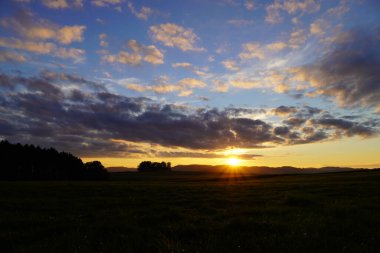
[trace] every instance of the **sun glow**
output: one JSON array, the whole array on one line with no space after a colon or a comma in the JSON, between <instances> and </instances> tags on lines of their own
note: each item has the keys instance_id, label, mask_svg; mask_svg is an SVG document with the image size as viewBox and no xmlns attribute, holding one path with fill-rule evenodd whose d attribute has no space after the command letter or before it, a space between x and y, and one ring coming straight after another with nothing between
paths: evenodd
<instances>
[{"instance_id":1,"label":"sun glow","mask_svg":"<svg viewBox=\"0 0 380 253\"><path fill-rule=\"evenodd\" d=\"M241 161L238 159L234 157L229 157L227 161L228 165L233 166L237 166L239 165Z\"/></svg>"}]
</instances>

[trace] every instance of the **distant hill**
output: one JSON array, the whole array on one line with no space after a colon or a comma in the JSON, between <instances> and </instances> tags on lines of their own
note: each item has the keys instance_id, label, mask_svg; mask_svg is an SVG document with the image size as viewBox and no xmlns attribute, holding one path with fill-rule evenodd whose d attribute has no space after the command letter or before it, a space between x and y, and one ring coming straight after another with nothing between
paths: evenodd
<instances>
[{"instance_id":1,"label":"distant hill","mask_svg":"<svg viewBox=\"0 0 380 253\"><path fill-rule=\"evenodd\" d=\"M121 166L115 166L113 167L107 167L106 170L110 172L137 172L137 169L136 168L132 168Z\"/></svg>"},{"instance_id":2,"label":"distant hill","mask_svg":"<svg viewBox=\"0 0 380 253\"><path fill-rule=\"evenodd\" d=\"M333 167L311 168L298 168L290 166L275 167L257 166L240 166L235 169L242 172L240 173L259 174L306 174L321 173L336 172L340 172L358 170L364 170L362 169L357 169L346 167ZM198 165L194 164L192 165L179 165L172 167L173 171L195 171L210 172L214 172L221 173L230 171L232 167L225 165L214 165L216 166L208 165Z\"/></svg>"}]
</instances>

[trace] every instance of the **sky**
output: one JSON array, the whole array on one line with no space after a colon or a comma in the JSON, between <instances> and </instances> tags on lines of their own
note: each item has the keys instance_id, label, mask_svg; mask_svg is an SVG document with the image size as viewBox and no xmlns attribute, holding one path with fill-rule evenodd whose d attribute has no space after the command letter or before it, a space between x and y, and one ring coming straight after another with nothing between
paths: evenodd
<instances>
[{"instance_id":1,"label":"sky","mask_svg":"<svg viewBox=\"0 0 380 253\"><path fill-rule=\"evenodd\" d=\"M184 0L180 1L166 0L133 1L125 0L2 0L0 6L0 138L13 142L28 143L70 152L81 157L84 161L99 160L106 166L120 166L135 167L143 160L170 161L174 164L225 164L233 157L242 166L283 166L314 167L325 166L380 167L380 2L376 0Z\"/></svg>"}]
</instances>

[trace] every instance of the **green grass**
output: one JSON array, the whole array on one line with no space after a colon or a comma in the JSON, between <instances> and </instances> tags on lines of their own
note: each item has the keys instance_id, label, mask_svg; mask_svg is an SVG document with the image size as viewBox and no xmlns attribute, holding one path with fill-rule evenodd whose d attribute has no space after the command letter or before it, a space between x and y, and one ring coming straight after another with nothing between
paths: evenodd
<instances>
[{"instance_id":1,"label":"green grass","mask_svg":"<svg viewBox=\"0 0 380 253\"><path fill-rule=\"evenodd\" d=\"M0 182L0 252L217 252L380 252L380 171L324 174L262 177L245 176L240 178L225 177L218 174L184 173L172 173L161 175L130 173L113 175L109 182Z\"/></svg>"}]
</instances>

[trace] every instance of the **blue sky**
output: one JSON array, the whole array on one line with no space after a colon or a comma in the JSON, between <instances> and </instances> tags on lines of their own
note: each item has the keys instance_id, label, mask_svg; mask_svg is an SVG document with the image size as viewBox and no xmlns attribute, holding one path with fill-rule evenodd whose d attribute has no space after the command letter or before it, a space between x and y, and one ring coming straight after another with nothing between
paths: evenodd
<instances>
[{"instance_id":1,"label":"blue sky","mask_svg":"<svg viewBox=\"0 0 380 253\"><path fill-rule=\"evenodd\" d=\"M344 143L349 140L371 141L373 151L378 148L380 83L375 74L379 69L379 18L380 3L369 0L339 0L335 1L295 0L246 1L242 0L177 1L77 0L9 0L0 2L0 70L3 78L0 133L3 138L19 142L32 142L45 146L51 145L77 153L83 157L115 158L129 157L136 163L139 159L148 158L156 159L210 158L209 163L223 162L227 150L233 150L247 164L255 164L260 159L266 162L265 150L334 142ZM198 131L221 137L231 134L232 138L214 145L207 143L188 143L180 138L202 138ZM128 115L124 103L115 105L99 98L101 93L116 95L121 99L138 104L139 110ZM157 129L146 129L149 133L157 131L157 136L132 130L126 134L122 129L130 129L133 124L142 124L153 111L158 118L149 118L150 125L157 121ZM16 95L28 96L28 106L46 106L46 115L62 113L61 120L40 117L26 106L26 97L19 101ZM62 93L58 105L44 104L50 95L43 83ZM182 124L191 125L193 119L203 125L203 130L189 129L185 135ZM78 117L86 112L93 116L85 123ZM216 119L210 120L208 115L217 109ZM65 141L65 137L79 140L75 144ZM83 132L65 126L68 122ZM162 127L167 127L173 134L162 132ZM370 163L376 165L379 161L373 156ZM163 108L171 107L170 116ZM310 161L304 166L319 165ZM40 136L32 132L37 127ZM353 145L350 152L356 152Z\"/></svg>"}]
</instances>

